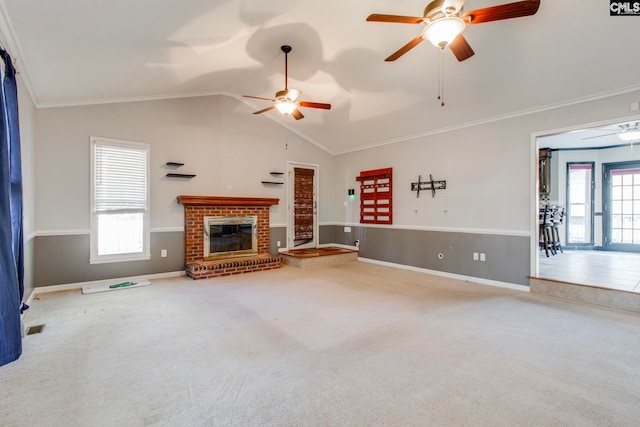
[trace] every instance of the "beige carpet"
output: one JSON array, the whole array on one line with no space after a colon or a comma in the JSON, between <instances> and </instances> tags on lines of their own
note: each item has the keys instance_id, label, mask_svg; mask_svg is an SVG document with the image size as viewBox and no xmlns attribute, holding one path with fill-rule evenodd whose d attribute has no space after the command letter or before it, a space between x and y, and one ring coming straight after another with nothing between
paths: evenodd
<instances>
[{"instance_id":1,"label":"beige carpet","mask_svg":"<svg viewBox=\"0 0 640 427\"><path fill-rule=\"evenodd\" d=\"M26 315L25 325L46 324L42 333L24 337L24 355L16 362L0 368L0 426L450 426L637 426L640 419L640 316L504 289L356 262L319 270L303 270L287 266L282 269L200 281L181 278L154 280L151 286L85 295L79 291L42 294Z\"/></svg>"}]
</instances>

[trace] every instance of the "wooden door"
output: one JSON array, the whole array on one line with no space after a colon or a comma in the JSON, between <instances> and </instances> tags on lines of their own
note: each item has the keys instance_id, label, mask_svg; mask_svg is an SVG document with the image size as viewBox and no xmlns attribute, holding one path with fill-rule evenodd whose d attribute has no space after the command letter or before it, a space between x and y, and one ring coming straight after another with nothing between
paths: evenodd
<instances>
[{"instance_id":1,"label":"wooden door","mask_svg":"<svg viewBox=\"0 0 640 427\"><path fill-rule=\"evenodd\" d=\"M316 172L312 169L298 168L294 168L294 246L304 245L314 240L314 213L315 209L314 202L314 174Z\"/></svg>"},{"instance_id":2,"label":"wooden door","mask_svg":"<svg viewBox=\"0 0 640 427\"><path fill-rule=\"evenodd\" d=\"M290 176L291 196L290 217L288 231L288 248L316 248L318 243L317 234L317 203L316 192L317 170L317 166L290 165Z\"/></svg>"}]
</instances>

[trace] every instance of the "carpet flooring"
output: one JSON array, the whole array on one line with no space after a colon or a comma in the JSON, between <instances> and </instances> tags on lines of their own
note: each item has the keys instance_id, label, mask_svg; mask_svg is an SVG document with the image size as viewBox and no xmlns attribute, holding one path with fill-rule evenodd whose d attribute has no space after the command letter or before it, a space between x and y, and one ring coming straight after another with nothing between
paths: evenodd
<instances>
[{"instance_id":1,"label":"carpet flooring","mask_svg":"<svg viewBox=\"0 0 640 427\"><path fill-rule=\"evenodd\" d=\"M281 269L198 281L180 277L152 281L151 286L84 295L79 290L40 294L24 319L27 326L45 324L41 332L24 337L24 353L19 360L0 368L0 426L459 426L637 426L640 419L640 315L563 301L533 294L359 262L354 262L321 269L308 270L285 266Z\"/></svg>"}]
</instances>

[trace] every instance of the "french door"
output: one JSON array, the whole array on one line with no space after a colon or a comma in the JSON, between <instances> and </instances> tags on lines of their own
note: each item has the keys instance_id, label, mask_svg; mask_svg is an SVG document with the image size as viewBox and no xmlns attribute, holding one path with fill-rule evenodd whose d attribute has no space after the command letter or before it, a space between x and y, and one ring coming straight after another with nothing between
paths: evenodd
<instances>
[{"instance_id":1,"label":"french door","mask_svg":"<svg viewBox=\"0 0 640 427\"><path fill-rule=\"evenodd\" d=\"M640 162L620 162L603 164L603 185L604 193L603 198L604 204L603 209L604 219L604 249L611 250L640 252Z\"/></svg>"},{"instance_id":2,"label":"french door","mask_svg":"<svg viewBox=\"0 0 640 427\"><path fill-rule=\"evenodd\" d=\"M289 184L289 208L287 232L287 247L291 249L314 248L318 247L317 198L318 165L310 165L290 163L288 168Z\"/></svg>"}]
</instances>

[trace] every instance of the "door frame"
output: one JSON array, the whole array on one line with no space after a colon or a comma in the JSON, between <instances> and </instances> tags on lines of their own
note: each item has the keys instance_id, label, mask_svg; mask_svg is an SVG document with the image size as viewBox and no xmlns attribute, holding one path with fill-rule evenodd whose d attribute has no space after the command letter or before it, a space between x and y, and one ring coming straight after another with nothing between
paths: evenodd
<instances>
[{"instance_id":1,"label":"door frame","mask_svg":"<svg viewBox=\"0 0 640 427\"><path fill-rule=\"evenodd\" d=\"M287 197L288 195L287 212L286 245L288 250L310 248L317 248L319 245L319 226L318 219L319 197L318 185L319 181L319 165L315 164L291 161L287 161ZM294 244L294 201L295 196L294 191L294 168L314 169L313 192L314 209L313 220L313 238L310 242L296 246Z\"/></svg>"},{"instance_id":2,"label":"door frame","mask_svg":"<svg viewBox=\"0 0 640 427\"><path fill-rule=\"evenodd\" d=\"M539 149L542 148L539 143L538 138L544 136L602 126L606 126L617 123L636 120L640 120L640 115L625 116L593 122L582 123L580 124L558 128L531 132L529 149L530 157L530 170L529 174L530 180L529 186L530 192L530 214L529 221L530 227L529 231L530 239L530 272L532 276L538 277L539 273L539 252L538 248L539 212L540 203L539 190ZM594 212L594 217L599 214Z\"/></svg>"}]
</instances>

